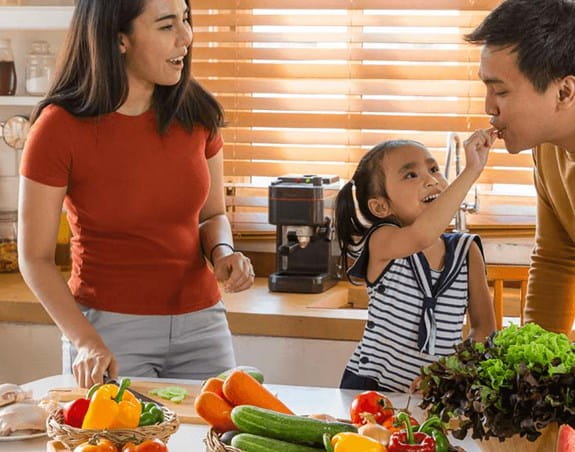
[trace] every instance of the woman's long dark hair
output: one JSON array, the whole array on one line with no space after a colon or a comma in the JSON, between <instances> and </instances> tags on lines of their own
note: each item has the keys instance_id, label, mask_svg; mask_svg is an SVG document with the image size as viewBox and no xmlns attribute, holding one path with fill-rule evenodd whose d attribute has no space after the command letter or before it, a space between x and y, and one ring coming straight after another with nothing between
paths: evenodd
<instances>
[{"instance_id":1,"label":"woman's long dark hair","mask_svg":"<svg viewBox=\"0 0 575 452\"><path fill-rule=\"evenodd\" d=\"M400 225L395 217L379 218L370 211L368 204L368 200L379 197L389 200L385 184L385 176L382 166L382 161L386 153L395 149L408 146L413 146L425 148L424 144L411 140L389 140L376 145L362 157L351 180L343 186L336 197L335 210L335 225L341 252L342 266L347 276L348 258L357 258L363 246L368 232L373 226L384 221L391 222ZM358 217L354 198L354 187L357 206L363 219Z\"/></svg>"},{"instance_id":2,"label":"woman's long dark hair","mask_svg":"<svg viewBox=\"0 0 575 452\"><path fill-rule=\"evenodd\" d=\"M32 115L32 121L36 120L44 108L51 104L58 105L77 117L95 117L115 111L125 102L128 94L128 81L125 69L124 58L120 51L118 40L119 33L130 34L132 30L133 20L143 12L147 0L77 0L69 31L59 56L54 81L47 95L38 105ZM223 111L216 99L191 77L191 52L187 53L183 63L182 77L175 86L156 86L153 94L152 105L156 115L158 131L163 134L175 119L186 129L190 131L196 123L207 128L212 136L224 125Z\"/></svg>"}]
</instances>

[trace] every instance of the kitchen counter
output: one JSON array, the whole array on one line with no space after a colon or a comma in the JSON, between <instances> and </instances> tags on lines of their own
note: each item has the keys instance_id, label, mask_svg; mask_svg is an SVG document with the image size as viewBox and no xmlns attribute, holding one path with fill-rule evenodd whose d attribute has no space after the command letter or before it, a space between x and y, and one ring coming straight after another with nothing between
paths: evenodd
<instances>
[{"instance_id":1,"label":"kitchen counter","mask_svg":"<svg viewBox=\"0 0 575 452\"><path fill-rule=\"evenodd\" d=\"M222 293L228 313L228 319L232 334L237 335L288 337L352 341L358 341L361 337L367 316L366 309L333 309L348 306L364 289L342 281L324 293L316 294L273 293L268 291L267 278L256 278L255 284L250 290L238 293ZM0 322L25 323L52 325L52 321L42 306L28 288L19 273L0 274Z\"/></svg>"},{"instance_id":2,"label":"kitchen counter","mask_svg":"<svg viewBox=\"0 0 575 452\"><path fill-rule=\"evenodd\" d=\"M265 385L298 414L326 413L339 418L349 418L348 410L353 398L359 391L345 390L326 388L280 385ZM209 428L205 425L181 424L179 429L170 439L168 444L170 452L196 452L205 450L203 439ZM35 398L43 397L51 388L73 386L74 382L72 376L56 375L31 382L22 386L26 389L31 389ZM33 439L16 441L0 441L0 452L46 452L46 437ZM407 402L407 394L386 393L395 407L405 407ZM468 452L480 452L474 440L468 439L462 441L452 440L453 444L459 445ZM418 406L417 396L413 396L410 405L410 409L415 417L419 419L424 417ZM176 384L197 384L197 381L187 380L160 380L164 382L170 381ZM151 381L155 379L145 379Z\"/></svg>"}]
</instances>

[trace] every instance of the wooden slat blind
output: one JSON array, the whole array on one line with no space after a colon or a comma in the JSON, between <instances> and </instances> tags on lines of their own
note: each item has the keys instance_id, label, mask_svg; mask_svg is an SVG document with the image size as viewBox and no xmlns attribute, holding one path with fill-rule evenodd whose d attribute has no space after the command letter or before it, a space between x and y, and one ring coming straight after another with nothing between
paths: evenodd
<instances>
[{"instance_id":1,"label":"wooden slat blind","mask_svg":"<svg viewBox=\"0 0 575 452\"><path fill-rule=\"evenodd\" d=\"M441 164L445 162L447 134L456 131L463 139L473 129L489 126L483 111L484 88L477 76L480 49L463 43L462 35L473 29L501 0L194 0L192 15L194 24L193 72L196 79L217 96L225 108L228 127L224 130L226 179L230 184L227 201L234 229L238 234L274 230L267 222L267 184L271 178L288 173L336 174L348 180L362 155L377 142L393 138L412 138L427 144ZM531 155L509 156L498 142L480 181L482 208L475 221L497 222L499 217L512 222L515 210L517 222L529 222L533 212L533 198L529 196L509 196L499 189L509 184L532 185Z\"/></svg>"}]
</instances>

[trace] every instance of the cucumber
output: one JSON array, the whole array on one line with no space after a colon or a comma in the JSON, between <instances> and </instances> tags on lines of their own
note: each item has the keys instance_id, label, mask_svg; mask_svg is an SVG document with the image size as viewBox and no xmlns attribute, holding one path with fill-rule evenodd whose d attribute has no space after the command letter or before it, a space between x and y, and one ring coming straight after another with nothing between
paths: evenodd
<instances>
[{"instance_id":1,"label":"cucumber","mask_svg":"<svg viewBox=\"0 0 575 452\"><path fill-rule=\"evenodd\" d=\"M217 378L224 380L235 370L241 370L247 373L257 380L262 385L264 381L264 377L262 372L258 368L251 366L238 366L227 370L219 374Z\"/></svg>"},{"instance_id":2,"label":"cucumber","mask_svg":"<svg viewBox=\"0 0 575 452\"><path fill-rule=\"evenodd\" d=\"M280 413L274 411L248 405L241 405L233 408L231 415L232 421L241 432L267 437L290 442L322 446L324 432L332 436L342 432L357 432L355 425L339 422L327 422L310 418Z\"/></svg>"},{"instance_id":3,"label":"cucumber","mask_svg":"<svg viewBox=\"0 0 575 452\"><path fill-rule=\"evenodd\" d=\"M325 451L322 449L316 448L265 437L254 435L247 433L240 433L232 438L231 445L245 452L316 452Z\"/></svg>"}]
</instances>

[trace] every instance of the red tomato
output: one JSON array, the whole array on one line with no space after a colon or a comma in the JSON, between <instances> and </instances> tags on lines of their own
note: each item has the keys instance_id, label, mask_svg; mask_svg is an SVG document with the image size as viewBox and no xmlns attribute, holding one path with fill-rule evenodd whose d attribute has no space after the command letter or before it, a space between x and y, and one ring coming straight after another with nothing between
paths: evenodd
<instances>
[{"instance_id":1,"label":"red tomato","mask_svg":"<svg viewBox=\"0 0 575 452\"><path fill-rule=\"evenodd\" d=\"M394 433L401 430L405 429L404 423L397 420L396 415L393 415L385 420L382 425L391 432ZM412 426L417 426L419 425L418 421L414 418L409 415L410 422Z\"/></svg>"},{"instance_id":2,"label":"red tomato","mask_svg":"<svg viewBox=\"0 0 575 452\"><path fill-rule=\"evenodd\" d=\"M393 415L394 411L390 400L382 394L375 391L366 391L356 396L351 404L350 415L352 423L358 425L366 424L368 421L367 417L373 416L374 421L378 424L382 424L385 420Z\"/></svg>"},{"instance_id":3,"label":"red tomato","mask_svg":"<svg viewBox=\"0 0 575 452\"><path fill-rule=\"evenodd\" d=\"M121 452L168 452L168 448L163 441L157 438L153 438L155 439L150 439L143 442L138 445L136 445L130 442L124 445Z\"/></svg>"}]
</instances>

